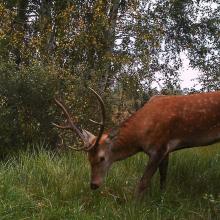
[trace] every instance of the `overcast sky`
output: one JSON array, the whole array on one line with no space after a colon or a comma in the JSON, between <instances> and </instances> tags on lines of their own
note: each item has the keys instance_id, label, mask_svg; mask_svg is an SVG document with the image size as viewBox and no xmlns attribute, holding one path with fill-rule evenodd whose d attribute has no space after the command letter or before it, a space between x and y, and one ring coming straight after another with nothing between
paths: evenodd
<instances>
[{"instance_id":1,"label":"overcast sky","mask_svg":"<svg viewBox=\"0 0 220 220\"><path fill-rule=\"evenodd\" d=\"M181 52L181 56L183 63L183 68L180 70L182 82L181 85L182 88L188 88L192 87L196 84L198 84L198 82L196 80L196 79L201 72L198 70L190 68L189 64L189 60L187 58L186 54L182 53ZM219 4L218 1L209 1L205 3L203 3L203 7L211 7L213 11L214 12L217 8ZM199 19L203 16L208 16L209 16L208 12L206 15L204 14L202 14L202 16L198 16L198 20ZM202 88L198 85L194 88L198 89Z\"/></svg>"},{"instance_id":2,"label":"overcast sky","mask_svg":"<svg viewBox=\"0 0 220 220\"><path fill-rule=\"evenodd\" d=\"M181 75L180 74L181 83L180 81L181 89L186 88L190 88L194 87L196 89L201 89L201 88L198 83L197 78L201 72L197 69L194 69L190 67L188 58L187 58L186 54L182 53L181 52L180 56L182 60L183 64L181 69L179 71ZM157 88L160 89L163 84L163 82L161 81L159 81L160 85L159 87L158 82L153 82L152 86ZM160 73L156 73L156 77L158 78L162 77L160 75Z\"/></svg>"},{"instance_id":3,"label":"overcast sky","mask_svg":"<svg viewBox=\"0 0 220 220\"><path fill-rule=\"evenodd\" d=\"M198 76L200 72L199 70L193 69L189 66L189 61L186 56L185 54L181 54L181 56L183 63L183 69L182 67L180 71L181 75L181 81L182 79L181 87L184 88L188 88L193 87L196 83L197 85L197 81L196 79ZM199 86L195 87L198 88L199 88Z\"/></svg>"}]
</instances>

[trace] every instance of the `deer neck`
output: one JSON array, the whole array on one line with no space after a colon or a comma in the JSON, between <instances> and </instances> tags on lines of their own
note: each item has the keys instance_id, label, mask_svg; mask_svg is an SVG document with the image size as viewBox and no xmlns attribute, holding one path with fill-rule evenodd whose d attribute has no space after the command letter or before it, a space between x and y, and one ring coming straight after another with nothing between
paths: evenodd
<instances>
[{"instance_id":1,"label":"deer neck","mask_svg":"<svg viewBox=\"0 0 220 220\"><path fill-rule=\"evenodd\" d=\"M112 144L111 145L111 149L114 162L115 161L117 161L125 159L141 151L141 148L137 146L137 142L135 141L135 137L132 135L126 135L126 133L123 129L119 128L113 138L110 134Z\"/></svg>"}]
</instances>

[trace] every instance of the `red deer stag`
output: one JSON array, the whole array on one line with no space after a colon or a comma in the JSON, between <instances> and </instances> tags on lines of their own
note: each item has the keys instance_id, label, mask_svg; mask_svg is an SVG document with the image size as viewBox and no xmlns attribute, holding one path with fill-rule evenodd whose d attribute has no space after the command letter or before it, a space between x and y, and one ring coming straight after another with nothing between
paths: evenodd
<instances>
[{"instance_id":1,"label":"red deer stag","mask_svg":"<svg viewBox=\"0 0 220 220\"><path fill-rule=\"evenodd\" d=\"M101 98L94 90L90 89L96 96L101 106L102 114L102 118L100 123L96 122L100 127L99 133L97 137L91 133L83 129L79 129L74 123L67 109L61 102L56 99L56 103L62 110L67 119L67 125L60 125L54 124L57 128L69 129L77 133L84 143L84 146L74 150L82 150L88 152L89 161L91 165L91 188L96 189L100 187L106 174L113 162L122 160L139 152L144 152L149 156L149 160L143 175L139 183L137 190L137 195L142 194L149 184L152 177L159 167L160 177L160 186L162 190L165 185L167 170L169 153L180 149L208 145L220 140L220 92L214 92L188 95L170 96L164 96L154 97L135 113L126 120L116 129L112 129L104 134L105 111L103 102Z\"/></svg>"}]
</instances>

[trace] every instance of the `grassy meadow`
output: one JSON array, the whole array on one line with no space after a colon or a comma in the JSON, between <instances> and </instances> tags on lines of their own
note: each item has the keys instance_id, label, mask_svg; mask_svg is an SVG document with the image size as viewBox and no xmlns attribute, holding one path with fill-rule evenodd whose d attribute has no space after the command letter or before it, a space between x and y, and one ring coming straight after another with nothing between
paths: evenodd
<instances>
[{"instance_id":1,"label":"grassy meadow","mask_svg":"<svg viewBox=\"0 0 220 220\"><path fill-rule=\"evenodd\" d=\"M116 163L112 168L103 186L97 191L91 191L89 187L90 175L89 165L86 156L82 153L69 151L62 153L52 153L40 148L35 153L25 152L21 152L14 156L9 157L0 163L0 220L10 219L14 220L27 219L57 220L64 219L90 219L133 219L137 220L142 219L158 220L173 219L181 220L186 219L202 219L207 220L220 219L220 145L215 145L210 147L189 149L176 152L171 155L169 164L167 188L165 192L161 193L159 189L159 177L158 172L154 177L151 186L151 188L143 202L139 203L134 201L134 189L143 172L147 159L145 155L141 153L124 161Z\"/></svg>"}]
</instances>

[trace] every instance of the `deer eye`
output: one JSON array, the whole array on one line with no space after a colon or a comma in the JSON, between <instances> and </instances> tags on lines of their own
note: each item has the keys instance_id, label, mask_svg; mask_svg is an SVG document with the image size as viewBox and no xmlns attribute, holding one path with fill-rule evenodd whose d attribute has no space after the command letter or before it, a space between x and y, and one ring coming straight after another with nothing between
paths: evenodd
<instances>
[{"instance_id":1,"label":"deer eye","mask_svg":"<svg viewBox=\"0 0 220 220\"><path fill-rule=\"evenodd\" d=\"M105 159L105 157L103 156L101 157L100 158L100 162L103 162Z\"/></svg>"}]
</instances>

